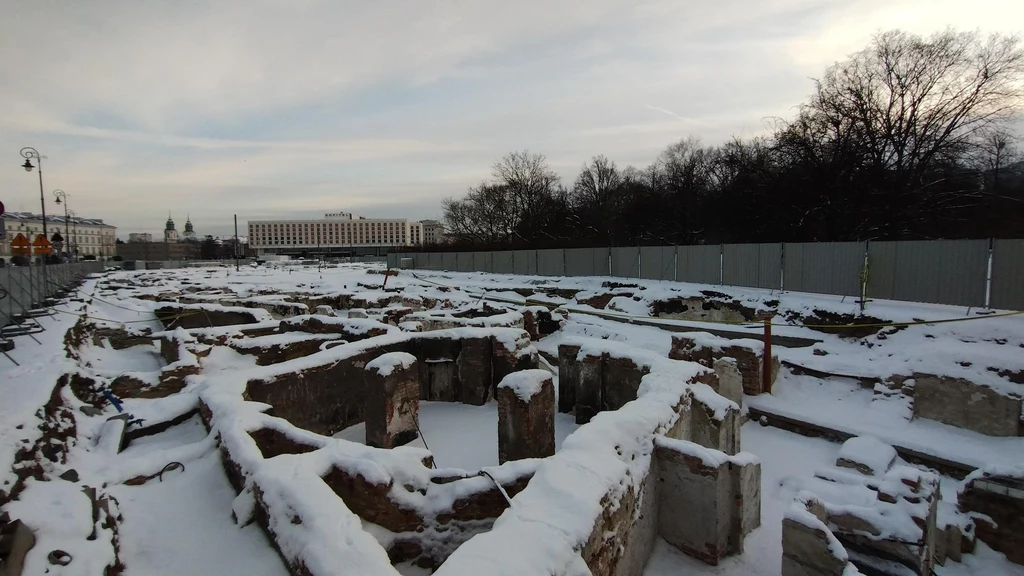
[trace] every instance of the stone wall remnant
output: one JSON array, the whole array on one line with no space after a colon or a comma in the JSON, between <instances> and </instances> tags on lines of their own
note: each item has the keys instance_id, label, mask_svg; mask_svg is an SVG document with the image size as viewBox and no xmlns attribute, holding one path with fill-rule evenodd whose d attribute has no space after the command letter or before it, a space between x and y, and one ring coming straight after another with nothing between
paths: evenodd
<instances>
[{"instance_id":1,"label":"stone wall remnant","mask_svg":"<svg viewBox=\"0 0 1024 576\"><path fill-rule=\"evenodd\" d=\"M705 333L673 334L669 358L677 360L693 361L712 369L715 359L726 357L734 358L742 378L743 392L748 395L757 395L763 393L766 388L763 378L764 343L751 339L733 340ZM771 374L772 384L776 378L780 365L778 356L774 354L771 359Z\"/></svg>"},{"instance_id":2,"label":"stone wall remnant","mask_svg":"<svg viewBox=\"0 0 1024 576\"><path fill-rule=\"evenodd\" d=\"M365 414L366 445L380 448L390 448L406 444L418 437L418 411L420 391L419 374L416 357L406 352L392 352L380 356L365 365L366 389L367 387Z\"/></svg>"},{"instance_id":3,"label":"stone wall remnant","mask_svg":"<svg viewBox=\"0 0 1024 576\"><path fill-rule=\"evenodd\" d=\"M268 313L262 310L256 311L245 308L203 304L187 305L175 305L163 305L154 311L155 315L166 329L181 328L189 329L247 324L254 324L269 317Z\"/></svg>"},{"instance_id":4,"label":"stone wall remnant","mask_svg":"<svg viewBox=\"0 0 1024 576\"><path fill-rule=\"evenodd\" d=\"M555 398L553 379L551 373L541 369L531 369L507 375L499 384L497 390L498 412L498 447L499 463L528 458L543 458L555 454L555 432L554 428Z\"/></svg>"},{"instance_id":5,"label":"stone wall remnant","mask_svg":"<svg viewBox=\"0 0 1024 576\"><path fill-rule=\"evenodd\" d=\"M801 496L786 515L783 525L783 576L819 576L839 574L846 560L869 573L929 575L937 558L941 557L937 544L940 538L945 542L949 534L937 527L938 504L940 497L938 475L906 466L895 466L882 477L871 482L858 479L845 482L840 473L834 476L841 491L845 483L852 497L833 503L817 497L809 498ZM829 486L830 493L835 494L836 486Z\"/></svg>"},{"instance_id":6,"label":"stone wall remnant","mask_svg":"<svg viewBox=\"0 0 1024 576\"><path fill-rule=\"evenodd\" d=\"M966 379L915 373L913 377L915 382L913 403L915 416L929 419L992 436L1017 436L1021 434L1022 399L1020 394L1015 394L971 382Z\"/></svg>"},{"instance_id":7,"label":"stone wall remnant","mask_svg":"<svg viewBox=\"0 0 1024 576\"><path fill-rule=\"evenodd\" d=\"M972 515L976 528L976 537L995 550L1004 553L1010 561L1019 564L1024 564L1024 467L1018 465L1013 468L993 468L979 470L968 477L958 497L959 511Z\"/></svg>"}]
</instances>

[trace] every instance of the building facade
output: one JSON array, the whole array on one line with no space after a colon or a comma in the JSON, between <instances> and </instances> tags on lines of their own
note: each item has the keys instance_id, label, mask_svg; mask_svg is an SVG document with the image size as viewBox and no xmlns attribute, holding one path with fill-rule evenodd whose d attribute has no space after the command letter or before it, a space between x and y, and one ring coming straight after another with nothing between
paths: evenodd
<instances>
[{"instance_id":1,"label":"building facade","mask_svg":"<svg viewBox=\"0 0 1024 576\"><path fill-rule=\"evenodd\" d=\"M195 260L201 258L201 244L197 242L129 242L116 245L116 253L124 260L166 261L171 260Z\"/></svg>"},{"instance_id":2,"label":"building facade","mask_svg":"<svg viewBox=\"0 0 1024 576\"><path fill-rule=\"evenodd\" d=\"M107 258L115 256L116 226L104 223L102 219L71 217L66 220L63 215L55 216L47 215L46 220L47 233L51 237L58 231L65 243L60 252L68 252L79 257L92 256L99 258ZM11 241L20 233L24 234L30 241L43 232L43 222L40 215L26 212L9 212L2 215L4 232L0 241L0 257L7 259L11 257Z\"/></svg>"},{"instance_id":3,"label":"building facade","mask_svg":"<svg viewBox=\"0 0 1024 576\"><path fill-rule=\"evenodd\" d=\"M152 242L152 233L129 233L128 242L133 243Z\"/></svg>"},{"instance_id":4,"label":"building facade","mask_svg":"<svg viewBox=\"0 0 1024 576\"><path fill-rule=\"evenodd\" d=\"M346 212L326 213L323 219L301 220L264 220L248 222L249 247L259 254L275 254L308 255L312 254L339 255L382 253L391 248L427 244L427 229L431 230L432 238L439 238L444 233L438 231L440 224L435 221L416 222L405 219L369 219Z\"/></svg>"}]
</instances>

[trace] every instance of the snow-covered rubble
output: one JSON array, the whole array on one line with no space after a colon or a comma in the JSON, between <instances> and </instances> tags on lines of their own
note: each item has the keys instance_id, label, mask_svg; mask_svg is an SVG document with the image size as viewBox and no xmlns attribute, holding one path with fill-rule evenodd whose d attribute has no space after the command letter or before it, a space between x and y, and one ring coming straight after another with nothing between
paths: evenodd
<instances>
[{"instance_id":1,"label":"snow-covered rubble","mask_svg":"<svg viewBox=\"0 0 1024 576\"><path fill-rule=\"evenodd\" d=\"M774 502L751 551L718 567L723 574L760 573L751 557L769 548L777 563L787 527L822 536L826 553L846 575L856 574L842 540L850 535L876 542L918 542L932 529L968 531L973 526L948 498L939 503L939 479L900 460L888 442L988 469L967 479L982 487L1003 464L1024 452L1020 437L992 437L913 416L915 386L924 375L969 381L1007 398L1022 395L1024 318L986 317L954 307L870 301L866 313L881 323L913 323L844 334L848 320L861 317L857 305L837 297L617 278L549 278L429 272L383 277L375 265L319 269L264 268L203 270L183 279L176 270L120 273L88 281L80 339L46 343L55 353L33 371L6 371L1 455L13 464L19 446L37 446L46 436L34 429L48 417L31 415L49 399L49 385L64 373L81 377L59 394L55 410L75 416L72 434L35 467L39 478L19 479L20 499L6 505L36 531L42 546L71 552L76 570L98 571L121 560L132 572L151 568L144 538L159 538L159 529L139 520L139 514L178 508L218 528L201 528L191 546L210 546L196 555L225 573L334 574L339 566L359 574L397 574L413 562L441 574L607 574L646 555L631 543L631 530L640 534L658 438L671 438L711 468L738 457L737 465L756 461L738 452L741 405L714 392L711 368L669 358L674 331L720 353L733 345L761 351L762 318L773 315L773 333L815 344L772 349L784 363L771 395L746 396L744 405L861 436L849 441L812 475L793 474L763 488ZM424 442L383 450L333 436L360 424L359 395L335 396L367 368L381 375L417 364L422 381L445 402L462 402L467 410L492 400L499 383L527 402L550 379L559 391L559 369L535 371L538 351L554 364L565 347L576 347L573 362L627 371L633 387L566 437L552 456L469 470L442 468ZM93 542L78 528L66 531L58 520L92 518L82 484L133 504L110 505L110 525L138 526L140 534L120 533L121 546L110 527ZM104 423L114 412L98 392L121 378L125 410L141 422L126 422L127 450L98 449ZM172 504L193 488L222 495L207 504L238 525L219 524L192 508ZM723 426L731 418L736 438L694 435L697 425ZM285 564L281 566L254 534L258 524L269 533ZM796 454L759 453L766 467L799 455L807 446L797 442ZM169 556L169 573L196 573L196 566ZM19 378L46 382L45 393L15 384ZM88 401L74 396L86 380L93 383ZM485 382L470 396L460 386L475 379ZM228 559L226 553L268 561L248 564ZM917 323L957 316L971 321L937 324ZM33 551L30 568L43 568L46 556ZM168 530L186 533L188 520L174 520ZM74 482L55 478L73 468L80 477ZM185 492L157 489L177 481ZM78 318L70 309L62 331ZM317 412L297 426L301 411ZM167 330L153 315L161 307ZM744 435L764 430L750 422ZM535 329L543 313L547 332Z\"/></svg>"}]
</instances>

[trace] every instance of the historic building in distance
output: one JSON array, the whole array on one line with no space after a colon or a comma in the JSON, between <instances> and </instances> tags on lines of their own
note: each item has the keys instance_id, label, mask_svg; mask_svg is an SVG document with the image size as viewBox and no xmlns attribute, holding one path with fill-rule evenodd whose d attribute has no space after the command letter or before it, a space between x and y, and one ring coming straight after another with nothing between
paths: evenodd
<instances>
[{"instance_id":1,"label":"historic building in distance","mask_svg":"<svg viewBox=\"0 0 1024 576\"><path fill-rule=\"evenodd\" d=\"M117 255L126 260L184 260L199 259L201 252L200 243L196 238L194 227L189 218L187 219L183 235L179 236L171 214L168 214L163 233L163 241L154 242L152 234L148 233L129 233L129 242L117 245Z\"/></svg>"},{"instance_id":2,"label":"historic building in distance","mask_svg":"<svg viewBox=\"0 0 1024 576\"><path fill-rule=\"evenodd\" d=\"M100 259L112 257L115 253L116 227L106 223L101 219L84 218L73 216L67 219L62 215L46 215L47 234L51 237L58 232L64 243L70 242L70 246L63 246L60 252L70 252L80 258L88 256ZM7 259L12 256L11 241L20 233L32 242L43 230L41 215L25 212L8 212L0 216L2 233L0 237L0 257Z\"/></svg>"},{"instance_id":3,"label":"historic building in distance","mask_svg":"<svg viewBox=\"0 0 1024 576\"><path fill-rule=\"evenodd\" d=\"M288 220L256 220L248 222L248 232L249 246L260 255L273 254L284 254L296 256L309 256L314 255L337 256L373 254L384 254L391 248L429 244L443 241L444 235L443 226L435 220L412 221L403 218L389 219L370 219L347 212L326 213L322 219Z\"/></svg>"}]
</instances>

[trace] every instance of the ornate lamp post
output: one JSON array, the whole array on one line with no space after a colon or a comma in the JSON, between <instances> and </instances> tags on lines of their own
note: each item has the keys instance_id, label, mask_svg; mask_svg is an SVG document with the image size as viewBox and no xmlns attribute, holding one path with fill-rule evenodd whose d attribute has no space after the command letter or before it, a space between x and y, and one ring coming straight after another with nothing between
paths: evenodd
<instances>
[{"instance_id":1,"label":"ornate lamp post","mask_svg":"<svg viewBox=\"0 0 1024 576\"><path fill-rule=\"evenodd\" d=\"M69 221L68 208L67 195L62 189L57 189L52 192L55 198L55 203L59 205L63 203L65 214L65 232L66 244L68 249L66 253L70 258L70 242Z\"/></svg>"},{"instance_id":2,"label":"ornate lamp post","mask_svg":"<svg viewBox=\"0 0 1024 576\"><path fill-rule=\"evenodd\" d=\"M44 237L48 238L47 230L44 193L42 174L42 159L47 157L42 155L35 149L31 147L26 147L21 149L20 153L25 160L22 166L27 172L31 172L34 167L31 161L34 157L38 164L38 168L40 191L41 210L43 234ZM45 266L46 259L44 256L43 262Z\"/></svg>"}]
</instances>

